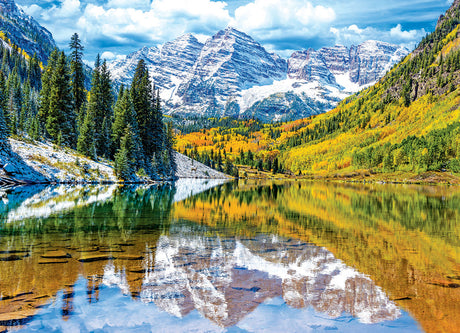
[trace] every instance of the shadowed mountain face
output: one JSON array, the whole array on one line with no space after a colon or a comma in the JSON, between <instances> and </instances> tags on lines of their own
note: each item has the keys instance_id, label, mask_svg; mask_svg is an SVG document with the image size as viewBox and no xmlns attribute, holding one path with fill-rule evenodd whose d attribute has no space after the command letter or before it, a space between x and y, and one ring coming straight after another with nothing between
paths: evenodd
<instances>
[{"instance_id":1,"label":"shadowed mountain face","mask_svg":"<svg viewBox=\"0 0 460 333\"><path fill-rule=\"evenodd\" d=\"M459 194L452 188L345 186L293 182L260 184L248 183L228 183L220 185L207 181L194 183L187 182L146 187L78 187L62 186L9 189L1 193L0 216L0 332L18 326L34 330L69 330L76 327L83 332L110 328L116 330L204 331L219 332L225 329L306 331L316 328L355 331L419 331L417 324L406 311L418 320L425 330L455 332L458 309L458 236Z\"/></svg>"},{"instance_id":2,"label":"shadowed mountain face","mask_svg":"<svg viewBox=\"0 0 460 333\"><path fill-rule=\"evenodd\" d=\"M0 30L10 42L23 50L31 57L35 54L41 62L46 63L49 55L56 46L56 44L50 32L41 26L30 16L24 13L23 10L18 7L13 0L0 0ZM2 43L6 44L5 40L0 40Z\"/></svg>"}]
</instances>

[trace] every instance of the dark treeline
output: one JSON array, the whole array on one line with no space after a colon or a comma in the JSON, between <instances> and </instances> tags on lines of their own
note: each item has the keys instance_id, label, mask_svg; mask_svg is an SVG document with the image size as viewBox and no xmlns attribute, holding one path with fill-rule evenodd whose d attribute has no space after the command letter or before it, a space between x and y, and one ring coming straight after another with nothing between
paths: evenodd
<instances>
[{"instance_id":1,"label":"dark treeline","mask_svg":"<svg viewBox=\"0 0 460 333\"><path fill-rule=\"evenodd\" d=\"M111 78L106 61L97 56L91 79L91 90L85 88L85 67L83 63L83 47L77 34L73 34L69 45L71 52L70 56L56 49L50 53L47 65L41 70L41 65L35 56L28 61L14 48L10 50L4 47L0 49L2 65L0 75L0 138L4 143L10 134L37 140L47 140L58 146L77 150L80 154L94 159L103 158L114 161L116 174L121 179L127 180L132 179L135 173L156 179L174 177L176 167L174 157L173 147L174 139L172 125L163 123L159 91L151 81L145 62L140 60L130 87L122 87L117 93L113 88Z\"/></svg>"}]
</instances>

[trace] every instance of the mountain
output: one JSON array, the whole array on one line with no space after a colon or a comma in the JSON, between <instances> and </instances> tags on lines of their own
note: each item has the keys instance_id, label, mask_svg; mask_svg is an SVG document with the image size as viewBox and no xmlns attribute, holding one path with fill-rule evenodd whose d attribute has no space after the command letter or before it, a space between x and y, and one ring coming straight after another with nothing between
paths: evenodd
<instances>
[{"instance_id":1,"label":"mountain","mask_svg":"<svg viewBox=\"0 0 460 333\"><path fill-rule=\"evenodd\" d=\"M434 183L438 182L459 183L460 169L460 0L456 0L445 14L440 17L435 31L425 37L414 51L395 66L376 84L344 100L334 109L322 115L276 125L253 126L249 121L237 123L231 128L217 126L201 133L190 133L178 137L176 148L182 151L194 146L205 157L211 153L217 154L222 150L236 163L271 170L276 159L276 170L281 169L288 173L348 179L369 177L378 180L388 181ZM370 41L353 48L334 47L334 51L323 49L316 52L312 50L297 52L289 59L289 79L312 80L326 85L336 83L346 87L344 76L350 87L354 84L358 86L371 82L383 71L387 69L381 60L393 57L388 64L399 56L400 51L387 44ZM291 103L300 103L291 93Z\"/></svg>"},{"instance_id":2,"label":"mountain","mask_svg":"<svg viewBox=\"0 0 460 333\"><path fill-rule=\"evenodd\" d=\"M166 105L164 111L169 114L177 114L189 116L232 116L255 117L266 121L296 119L324 112L333 108L339 101L353 93L375 82L395 63L408 54L408 50L395 45L374 41L369 41L355 47L337 46L316 51L312 49L295 52L288 60L268 51L250 36L233 28L230 27L214 35L202 45L193 35L187 34L165 44L160 48L154 47L142 49L129 55L125 59L112 62L109 66L116 84L128 84L133 76L137 62L142 58L147 64L152 77L161 90L161 95Z\"/></svg>"},{"instance_id":3,"label":"mountain","mask_svg":"<svg viewBox=\"0 0 460 333\"><path fill-rule=\"evenodd\" d=\"M14 45L22 49L28 56L32 57L36 53L38 58L41 62L46 63L49 55L56 46L56 44L50 32L38 24L35 20L16 5L13 0L0 0L0 37L3 44L9 47Z\"/></svg>"},{"instance_id":4,"label":"mountain","mask_svg":"<svg viewBox=\"0 0 460 333\"><path fill-rule=\"evenodd\" d=\"M171 42L164 44L162 48L152 47L145 47L129 55L121 61L117 61L109 64L110 70L113 78L117 84L130 85L138 62L141 59L145 60L153 80L162 90L163 97L169 95L173 95L179 83L183 81L187 78L199 56L203 45L192 34L188 34L182 36Z\"/></svg>"}]
</instances>

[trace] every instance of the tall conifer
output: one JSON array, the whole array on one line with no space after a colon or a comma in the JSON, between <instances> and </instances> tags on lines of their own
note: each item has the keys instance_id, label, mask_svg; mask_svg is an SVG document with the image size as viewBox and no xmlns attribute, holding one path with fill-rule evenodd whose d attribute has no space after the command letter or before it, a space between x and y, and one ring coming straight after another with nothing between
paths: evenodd
<instances>
[{"instance_id":1,"label":"tall conifer","mask_svg":"<svg viewBox=\"0 0 460 333\"><path fill-rule=\"evenodd\" d=\"M136 68L131 87L131 95L138 125L139 135L143 147L144 153L142 157L143 161L149 164L153 151L153 136L151 124L152 124L152 105L151 101L153 95L152 88L149 77L149 73L144 60L142 58L138 63Z\"/></svg>"},{"instance_id":2,"label":"tall conifer","mask_svg":"<svg viewBox=\"0 0 460 333\"><path fill-rule=\"evenodd\" d=\"M8 139L7 141L7 139L9 135L9 132L4 116L3 110L0 106L0 150L6 151L5 150L9 149Z\"/></svg>"},{"instance_id":3,"label":"tall conifer","mask_svg":"<svg viewBox=\"0 0 460 333\"><path fill-rule=\"evenodd\" d=\"M49 114L50 102L52 79L55 68L57 64L59 54L57 49L54 49L50 55L48 60L48 64L45 69L42 75L42 84L41 82L42 89L40 93L40 97L39 118L41 123L45 125Z\"/></svg>"},{"instance_id":4,"label":"tall conifer","mask_svg":"<svg viewBox=\"0 0 460 333\"><path fill-rule=\"evenodd\" d=\"M64 146L75 147L76 145L76 115L74 111L73 98L70 83L70 77L66 57L64 52L60 52L56 66L52 76L50 91L48 116L46 120L46 127L47 131L53 140L56 141L61 130L62 133L62 142Z\"/></svg>"},{"instance_id":5,"label":"tall conifer","mask_svg":"<svg viewBox=\"0 0 460 333\"><path fill-rule=\"evenodd\" d=\"M85 75L84 76L83 56L83 52L84 48L81 43L81 42L77 33L74 33L71 38L69 45L71 50L71 59L70 63L71 75L72 92L74 97L74 103L75 113L79 115L81 111L83 105L86 99L86 93L84 85Z\"/></svg>"}]
</instances>

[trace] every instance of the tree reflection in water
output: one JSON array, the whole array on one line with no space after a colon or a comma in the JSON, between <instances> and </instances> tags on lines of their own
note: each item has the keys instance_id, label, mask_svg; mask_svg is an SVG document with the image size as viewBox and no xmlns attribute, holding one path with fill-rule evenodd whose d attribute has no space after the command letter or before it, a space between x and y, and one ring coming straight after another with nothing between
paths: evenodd
<instances>
[{"instance_id":1,"label":"tree reflection in water","mask_svg":"<svg viewBox=\"0 0 460 333\"><path fill-rule=\"evenodd\" d=\"M178 326L184 330L195 328L216 330L220 327L257 327L255 319L273 306L281 312L265 320L279 330L284 315L293 320L309 314L305 329L318 325L350 329L356 325L374 325L391 321L392 327L418 330L399 305L410 312L425 330L455 331L458 326L459 276L459 193L455 189L391 186L359 186L293 182L275 183L229 183L217 186L212 182L194 182L189 180L175 185L169 184L133 187L102 186L84 187L61 186L10 190L0 209L2 220L0 227L0 331L15 325L36 326L38 321L60 326L78 322L86 331L117 324L112 312L131 318L128 326L159 325L166 331ZM142 317L132 311L142 311Z\"/></svg>"}]
</instances>

